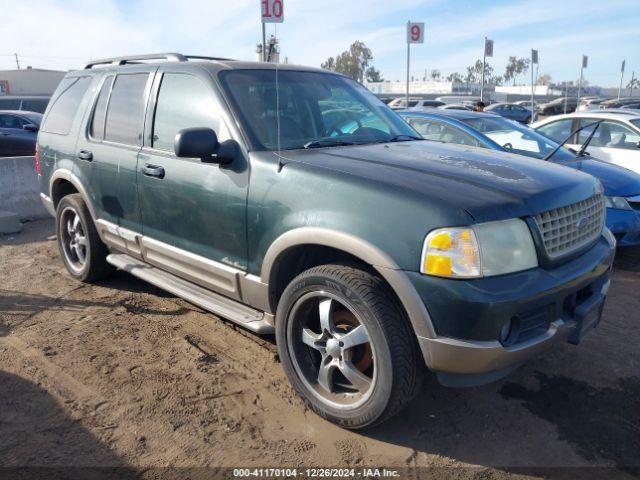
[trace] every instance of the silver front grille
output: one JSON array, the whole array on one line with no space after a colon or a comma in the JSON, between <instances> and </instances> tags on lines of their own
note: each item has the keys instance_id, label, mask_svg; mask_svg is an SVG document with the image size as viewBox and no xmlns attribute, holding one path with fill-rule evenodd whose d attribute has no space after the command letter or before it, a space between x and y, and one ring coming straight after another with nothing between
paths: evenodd
<instances>
[{"instance_id":1,"label":"silver front grille","mask_svg":"<svg viewBox=\"0 0 640 480\"><path fill-rule=\"evenodd\" d=\"M557 259L573 252L590 243L600 235L604 224L605 214L604 198L602 194L597 194L585 200L566 206L544 212L535 216L534 218L543 241L545 250L549 258Z\"/></svg>"}]
</instances>

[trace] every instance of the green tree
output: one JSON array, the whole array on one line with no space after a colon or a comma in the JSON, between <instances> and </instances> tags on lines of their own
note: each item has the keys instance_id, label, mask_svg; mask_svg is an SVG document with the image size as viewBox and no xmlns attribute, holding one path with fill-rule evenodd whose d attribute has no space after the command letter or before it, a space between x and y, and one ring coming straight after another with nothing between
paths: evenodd
<instances>
[{"instance_id":1,"label":"green tree","mask_svg":"<svg viewBox=\"0 0 640 480\"><path fill-rule=\"evenodd\" d=\"M530 59L522 58L518 58L514 56L510 56L503 77L505 82L512 81L514 86L518 75L526 73L528 70L530 62Z\"/></svg>"},{"instance_id":2,"label":"green tree","mask_svg":"<svg viewBox=\"0 0 640 480\"><path fill-rule=\"evenodd\" d=\"M322 68L338 72L350 77L359 82L362 83L368 74L372 78L378 78L382 79L380 72L374 69L372 70L368 68L373 58L371 50L362 42L356 40L348 49L336 57L329 57L326 61L321 64Z\"/></svg>"},{"instance_id":3,"label":"green tree","mask_svg":"<svg viewBox=\"0 0 640 480\"><path fill-rule=\"evenodd\" d=\"M441 73L439 70L435 69L433 69L430 74L432 80L439 80L441 77Z\"/></svg>"},{"instance_id":4,"label":"green tree","mask_svg":"<svg viewBox=\"0 0 640 480\"><path fill-rule=\"evenodd\" d=\"M365 77L367 82L380 82L384 81L384 80L380 71L376 69L372 66L371 66L369 67L368 67L365 73Z\"/></svg>"},{"instance_id":5,"label":"green tree","mask_svg":"<svg viewBox=\"0 0 640 480\"><path fill-rule=\"evenodd\" d=\"M464 80L463 76L459 73L457 72L456 72L449 74L446 78L446 80L450 82L455 82L462 83Z\"/></svg>"}]
</instances>

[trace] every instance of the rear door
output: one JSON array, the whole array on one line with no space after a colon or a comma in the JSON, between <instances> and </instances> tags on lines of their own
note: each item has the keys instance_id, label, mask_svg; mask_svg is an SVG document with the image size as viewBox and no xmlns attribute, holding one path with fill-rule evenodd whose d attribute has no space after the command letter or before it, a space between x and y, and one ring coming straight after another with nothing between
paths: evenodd
<instances>
[{"instance_id":1,"label":"rear door","mask_svg":"<svg viewBox=\"0 0 640 480\"><path fill-rule=\"evenodd\" d=\"M137 168L138 154L141 148L145 112L154 73L157 67L141 67L128 68L126 72L115 72L106 74L94 103L85 134L80 137L77 146L78 168L85 171L90 179L90 194L99 219L126 229L119 234L126 236L126 230L139 233L142 229L140 211L137 192Z\"/></svg>"},{"instance_id":2,"label":"rear door","mask_svg":"<svg viewBox=\"0 0 640 480\"><path fill-rule=\"evenodd\" d=\"M246 204L249 168L245 157L237 158L232 164L225 166L203 162L196 158L177 158L174 153L174 138L180 130L193 127L207 127L215 130L220 143L231 138L218 98L216 87L208 72L196 68L186 72L171 64L166 64L159 68L148 110L145 131L145 143L140 154L138 173L138 184L143 226L143 251L148 262L209 288L234 297L239 296L233 277L237 271L246 269L247 246L246 233Z\"/></svg>"}]
</instances>

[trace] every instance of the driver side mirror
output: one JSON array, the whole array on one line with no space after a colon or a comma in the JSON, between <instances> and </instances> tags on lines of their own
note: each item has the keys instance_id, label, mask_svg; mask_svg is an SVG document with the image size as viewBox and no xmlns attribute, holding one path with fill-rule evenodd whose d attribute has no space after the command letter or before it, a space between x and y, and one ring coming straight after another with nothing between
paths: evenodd
<instances>
[{"instance_id":1,"label":"driver side mirror","mask_svg":"<svg viewBox=\"0 0 640 480\"><path fill-rule=\"evenodd\" d=\"M187 158L200 158L203 163L211 163L225 165L232 162L236 154L236 150L228 147L229 142L237 143L232 140L227 141L222 144L219 143L215 131L210 128L196 127L181 130L177 133L174 142L174 149L176 157Z\"/></svg>"},{"instance_id":2,"label":"driver side mirror","mask_svg":"<svg viewBox=\"0 0 640 480\"><path fill-rule=\"evenodd\" d=\"M37 132L39 131L39 127L37 125L33 124L24 124L22 128L27 131L33 132Z\"/></svg>"}]
</instances>

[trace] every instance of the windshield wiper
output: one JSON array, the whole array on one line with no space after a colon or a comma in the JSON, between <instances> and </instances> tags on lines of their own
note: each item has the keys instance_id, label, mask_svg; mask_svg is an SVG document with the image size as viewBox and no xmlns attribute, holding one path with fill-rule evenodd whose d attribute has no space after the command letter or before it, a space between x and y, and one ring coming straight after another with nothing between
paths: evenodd
<instances>
[{"instance_id":1,"label":"windshield wiper","mask_svg":"<svg viewBox=\"0 0 640 480\"><path fill-rule=\"evenodd\" d=\"M393 136L388 139L381 141L384 142L395 142L406 141L419 140L423 140L423 138L405 134L399 134L394 136Z\"/></svg>"},{"instance_id":2,"label":"windshield wiper","mask_svg":"<svg viewBox=\"0 0 640 480\"><path fill-rule=\"evenodd\" d=\"M355 142L340 140L328 139L320 139L316 140L313 140L306 143L303 147L306 149L327 147L338 146L347 146L354 145Z\"/></svg>"},{"instance_id":3,"label":"windshield wiper","mask_svg":"<svg viewBox=\"0 0 640 480\"><path fill-rule=\"evenodd\" d=\"M587 147L599 125L603 120L599 120L580 127L573 131L570 135L566 137L564 141L559 144L556 148L542 159L546 161L548 160L567 142L576 134L586 128L592 126L596 126L591 133L588 138L577 153L578 156L583 156Z\"/></svg>"}]
</instances>

